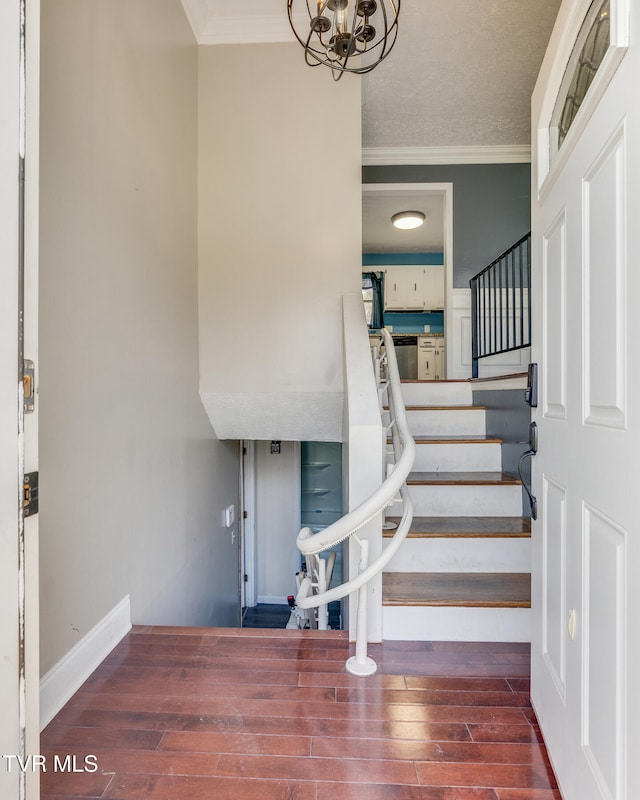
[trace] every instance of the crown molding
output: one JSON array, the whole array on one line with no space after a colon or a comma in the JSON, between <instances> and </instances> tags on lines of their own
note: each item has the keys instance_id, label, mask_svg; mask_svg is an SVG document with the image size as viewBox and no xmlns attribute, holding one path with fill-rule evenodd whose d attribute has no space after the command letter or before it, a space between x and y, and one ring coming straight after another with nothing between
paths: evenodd
<instances>
[{"instance_id":1,"label":"crown molding","mask_svg":"<svg viewBox=\"0 0 640 800\"><path fill-rule=\"evenodd\" d=\"M296 41L285 13L279 16L267 15L233 16L218 17L208 16L204 27L197 39L199 44L208 45L254 43L272 43L289 42Z\"/></svg>"},{"instance_id":2,"label":"crown molding","mask_svg":"<svg viewBox=\"0 0 640 800\"><path fill-rule=\"evenodd\" d=\"M227 14L228 3L220 4L218 0L182 0L182 4L198 44L205 45L282 42L293 42L295 38L288 21L285 3L278 0L261 0L259 9L256 4L242 6L243 12ZM308 22L306 15L304 19Z\"/></svg>"},{"instance_id":3,"label":"crown molding","mask_svg":"<svg viewBox=\"0 0 640 800\"><path fill-rule=\"evenodd\" d=\"M187 17L197 42L200 42L199 37L205 26L208 14L207 4L206 0L181 0L183 8Z\"/></svg>"},{"instance_id":4,"label":"crown molding","mask_svg":"<svg viewBox=\"0 0 640 800\"><path fill-rule=\"evenodd\" d=\"M459 146L403 148L363 148L362 155L362 166L418 165L463 164L531 163L531 147L527 145L513 145L511 146Z\"/></svg>"}]
</instances>

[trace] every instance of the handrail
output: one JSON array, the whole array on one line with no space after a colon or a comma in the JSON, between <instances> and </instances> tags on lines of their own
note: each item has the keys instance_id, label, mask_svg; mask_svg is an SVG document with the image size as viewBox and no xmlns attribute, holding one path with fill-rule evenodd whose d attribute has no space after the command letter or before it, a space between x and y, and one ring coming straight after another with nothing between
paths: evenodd
<instances>
[{"instance_id":1,"label":"handrail","mask_svg":"<svg viewBox=\"0 0 640 800\"><path fill-rule=\"evenodd\" d=\"M364 675L372 674L376 668L375 662L366 656L366 593L362 591L370 580L381 572L397 552L409 531L413 517L413 507L406 484L406 480L413 466L416 450L414 441L409 429L401 390L400 377L392 337L383 329L382 336L385 350L387 381L383 386L381 394L387 391L395 465L378 489L354 509L321 532L313 534L307 526L298 533L297 546L303 555L313 556L342 542L354 535L361 546L360 571L358 575L340 586L312 593L314 584L308 576L301 582L296 599L296 605L303 610L325 606L329 603L343 598L356 590L360 590L356 636L356 656L347 662L347 667L353 674ZM390 543L372 563L368 565L368 540L357 537L356 533L394 501L399 492L403 503L403 514L395 534Z\"/></svg>"},{"instance_id":2,"label":"handrail","mask_svg":"<svg viewBox=\"0 0 640 800\"><path fill-rule=\"evenodd\" d=\"M476 275L470 279L472 323L472 377L477 379L479 359L528 347L531 343L531 307L530 300L531 278L531 233L528 233Z\"/></svg>"}]
</instances>

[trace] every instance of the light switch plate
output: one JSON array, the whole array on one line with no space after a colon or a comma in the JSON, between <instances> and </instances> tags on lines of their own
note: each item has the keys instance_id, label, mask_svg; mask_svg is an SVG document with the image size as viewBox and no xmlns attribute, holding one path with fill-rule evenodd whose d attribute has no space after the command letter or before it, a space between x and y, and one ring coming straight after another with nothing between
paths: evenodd
<instances>
[{"instance_id":1,"label":"light switch plate","mask_svg":"<svg viewBox=\"0 0 640 800\"><path fill-rule=\"evenodd\" d=\"M225 508L223 513L224 517L224 523L225 527L230 528L234 524L235 520L235 507L233 504Z\"/></svg>"}]
</instances>

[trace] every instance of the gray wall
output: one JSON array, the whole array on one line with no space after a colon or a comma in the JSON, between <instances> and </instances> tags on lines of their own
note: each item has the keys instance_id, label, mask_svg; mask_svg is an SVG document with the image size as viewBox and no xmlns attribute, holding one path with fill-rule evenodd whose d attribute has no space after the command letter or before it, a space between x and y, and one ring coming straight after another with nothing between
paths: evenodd
<instances>
[{"instance_id":1,"label":"gray wall","mask_svg":"<svg viewBox=\"0 0 640 800\"><path fill-rule=\"evenodd\" d=\"M453 183L453 231L454 287L468 288L469 279L518 240L530 230L530 164L489 164L481 165L389 166L363 168L363 183Z\"/></svg>"},{"instance_id":2,"label":"gray wall","mask_svg":"<svg viewBox=\"0 0 640 800\"><path fill-rule=\"evenodd\" d=\"M523 452L528 450L529 424L531 420L531 409L524 400L524 390L486 390L473 392L473 405L486 406L486 432L488 436L502 438L502 470L512 475L518 475L518 461ZM530 487L531 481L531 459L526 459L523 464L523 476ZM529 501L523 490L523 511L525 516L530 516L530 506Z\"/></svg>"},{"instance_id":3,"label":"gray wall","mask_svg":"<svg viewBox=\"0 0 640 800\"><path fill-rule=\"evenodd\" d=\"M238 501L238 443L217 441L198 395L197 267L197 47L179 0L59 0L42 4L41 212L40 295L41 614L42 672L47 671L129 593L134 623L210 625L238 623L238 539L222 523L222 508Z\"/></svg>"}]
</instances>

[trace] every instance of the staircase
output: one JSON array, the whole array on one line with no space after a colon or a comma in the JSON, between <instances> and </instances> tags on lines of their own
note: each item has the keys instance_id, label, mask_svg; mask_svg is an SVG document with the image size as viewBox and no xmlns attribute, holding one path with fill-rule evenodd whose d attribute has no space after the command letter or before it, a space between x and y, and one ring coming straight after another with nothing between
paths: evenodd
<instances>
[{"instance_id":1,"label":"staircase","mask_svg":"<svg viewBox=\"0 0 640 800\"><path fill-rule=\"evenodd\" d=\"M530 521L522 517L522 488L519 480L501 472L501 441L486 436L485 408L472 406L472 389L469 381L441 381L433 382L404 382L402 388L409 423L418 450L412 471L407 482L416 513L408 537L383 574L383 639L409 640L530 641ZM388 515L387 521L395 524L399 521ZM385 531L385 537L391 537L394 531Z\"/></svg>"}]
</instances>

